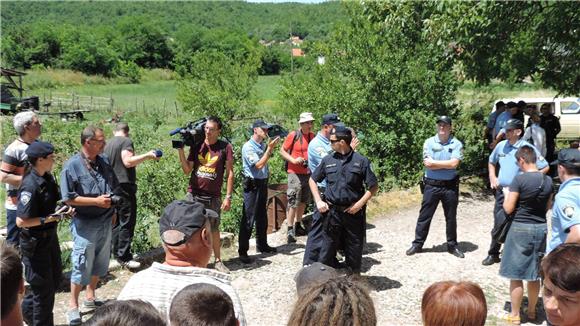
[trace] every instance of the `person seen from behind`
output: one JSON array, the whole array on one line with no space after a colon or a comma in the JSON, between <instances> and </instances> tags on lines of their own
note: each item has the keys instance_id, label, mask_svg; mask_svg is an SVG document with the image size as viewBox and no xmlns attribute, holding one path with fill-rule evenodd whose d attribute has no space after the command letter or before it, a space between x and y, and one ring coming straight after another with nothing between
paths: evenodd
<instances>
[{"instance_id":1,"label":"person seen from behind","mask_svg":"<svg viewBox=\"0 0 580 326\"><path fill-rule=\"evenodd\" d=\"M21 303L25 292L25 288L23 276L23 268L18 251L10 244L5 241L1 244L0 251L0 274L1 282L0 286L1 290L0 305L0 324L4 325L19 326L23 325L23 319L21 307Z\"/></svg>"},{"instance_id":2,"label":"person seen from behind","mask_svg":"<svg viewBox=\"0 0 580 326\"><path fill-rule=\"evenodd\" d=\"M171 306L169 312L169 326L196 326L200 325L209 326L237 326L239 323L235 316L233 302L225 292L214 285L206 283L199 283L186 286L176 294L172 300Z\"/></svg>"},{"instance_id":3,"label":"person seen from behind","mask_svg":"<svg viewBox=\"0 0 580 326\"><path fill-rule=\"evenodd\" d=\"M422 320L424 326L460 325L463 326L481 326L485 325L487 313L487 303L483 292L479 285L471 282L442 281L434 283L427 288L423 295L421 305Z\"/></svg>"},{"instance_id":4,"label":"person seen from behind","mask_svg":"<svg viewBox=\"0 0 580 326\"><path fill-rule=\"evenodd\" d=\"M165 318L155 308L151 303L140 300L117 300L106 304L97 310L88 321L83 324L86 326L165 326L166 324Z\"/></svg>"}]
</instances>

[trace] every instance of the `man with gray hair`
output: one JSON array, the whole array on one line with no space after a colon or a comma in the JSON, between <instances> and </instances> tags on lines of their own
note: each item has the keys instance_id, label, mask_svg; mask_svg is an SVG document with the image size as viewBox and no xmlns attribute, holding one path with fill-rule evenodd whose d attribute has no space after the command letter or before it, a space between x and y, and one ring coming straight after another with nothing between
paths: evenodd
<instances>
[{"instance_id":1,"label":"man with gray hair","mask_svg":"<svg viewBox=\"0 0 580 326\"><path fill-rule=\"evenodd\" d=\"M120 264L125 267L131 269L136 269L140 267L140 263L134 260L131 251L131 244L136 223L137 204L136 191L137 193L136 176L136 166L147 160L159 160L157 154L162 155L154 150L148 152L140 155L135 154L133 143L129 135L129 126L126 122L121 122L116 125L113 133L114 137L108 140L104 149L104 153L106 154L119 182L119 185L126 195L118 209L118 214L117 223L114 225L112 233L112 243L113 255Z\"/></svg>"},{"instance_id":2,"label":"man with gray hair","mask_svg":"<svg viewBox=\"0 0 580 326\"><path fill-rule=\"evenodd\" d=\"M112 198L113 190L117 188L118 182L114 172L106 156L101 156L106 143L102 129L92 126L88 126L81 132L81 151L70 158L63 166L60 179L62 200L68 205L75 208L76 212L71 223L71 229L74 243L71 259L72 263L71 282L71 295L69 309L66 315L69 325L80 325L82 321L79 310L79 297L82 287L86 285L85 300L83 304L85 308L94 309L104 303L96 299L95 292L99 278L104 276L108 273L109 259L111 251L111 232L115 217L114 207L118 202Z\"/></svg>"},{"instance_id":3,"label":"man with gray hair","mask_svg":"<svg viewBox=\"0 0 580 326\"><path fill-rule=\"evenodd\" d=\"M5 183L7 192L6 200L5 204L7 220L7 242L17 247L19 246L19 229L16 225L17 199L17 191L20 185L27 166L27 156L25 152L29 145L33 142L40 136L42 124L35 113L31 111L25 111L14 116L13 124L18 136L11 144L7 146L4 152L0 168L0 182Z\"/></svg>"}]
</instances>

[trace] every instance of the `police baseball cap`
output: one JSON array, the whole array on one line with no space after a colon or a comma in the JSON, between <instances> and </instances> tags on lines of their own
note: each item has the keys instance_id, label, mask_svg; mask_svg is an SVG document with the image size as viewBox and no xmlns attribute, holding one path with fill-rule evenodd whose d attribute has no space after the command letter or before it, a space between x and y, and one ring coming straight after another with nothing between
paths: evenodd
<instances>
[{"instance_id":1,"label":"police baseball cap","mask_svg":"<svg viewBox=\"0 0 580 326\"><path fill-rule=\"evenodd\" d=\"M523 129L523 124L521 120L517 119L509 119L506 123L505 128L506 130L519 129Z\"/></svg>"},{"instance_id":2,"label":"police baseball cap","mask_svg":"<svg viewBox=\"0 0 580 326\"><path fill-rule=\"evenodd\" d=\"M559 151L557 160L551 163L553 165L559 164L565 167L572 168L580 168L580 150L573 148L567 148Z\"/></svg>"},{"instance_id":3,"label":"police baseball cap","mask_svg":"<svg viewBox=\"0 0 580 326\"><path fill-rule=\"evenodd\" d=\"M252 125L252 128L256 128L269 129L272 127L270 126L272 125L268 124L261 119L257 119L259 120L255 120Z\"/></svg>"},{"instance_id":4,"label":"police baseball cap","mask_svg":"<svg viewBox=\"0 0 580 326\"><path fill-rule=\"evenodd\" d=\"M31 144L28 147L25 151L26 155L30 158L37 158L46 157L51 154L54 153L54 149L53 145L47 142L37 141L36 141Z\"/></svg>"},{"instance_id":5,"label":"police baseball cap","mask_svg":"<svg viewBox=\"0 0 580 326\"><path fill-rule=\"evenodd\" d=\"M322 120L322 125L335 125L335 124L340 122L340 120L337 114L334 113L331 113L323 115Z\"/></svg>"},{"instance_id":6,"label":"police baseball cap","mask_svg":"<svg viewBox=\"0 0 580 326\"><path fill-rule=\"evenodd\" d=\"M296 287L298 296L302 295L309 289L314 286L324 283L329 280L334 278L339 277L339 273L333 268L329 266L323 264L319 262L316 262L308 266L306 266L299 270L294 279L296 283Z\"/></svg>"},{"instance_id":7,"label":"police baseball cap","mask_svg":"<svg viewBox=\"0 0 580 326\"><path fill-rule=\"evenodd\" d=\"M436 123L440 123L441 122L451 125L452 123L452 119L449 117L445 115L438 117Z\"/></svg>"},{"instance_id":8,"label":"police baseball cap","mask_svg":"<svg viewBox=\"0 0 580 326\"><path fill-rule=\"evenodd\" d=\"M181 200L175 200L168 205L164 210L159 222L159 228L161 239L166 245L173 246L178 246L188 241L195 232L203 227L207 219L218 219L218 214L212 210L205 209L203 204L197 202ZM173 236L166 231L173 231L181 232L181 235Z\"/></svg>"},{"instance_id":9,"label":"police baseball cap","mask_svg":"<svg viewBox=\"0 0 580 326\"><path fill-rule=\"evenodd\" d=\"M333 134L337 136L352 136L352 130L344 125L343 123L337 123L331 132L331 134Z\"/></svg>"}]
</instances>

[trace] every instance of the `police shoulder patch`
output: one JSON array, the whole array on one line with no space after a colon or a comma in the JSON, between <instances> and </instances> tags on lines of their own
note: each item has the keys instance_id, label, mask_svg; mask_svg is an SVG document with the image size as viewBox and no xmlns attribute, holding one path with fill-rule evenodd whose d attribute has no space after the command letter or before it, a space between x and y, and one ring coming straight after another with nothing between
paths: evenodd
<instances>
[{"instance_id":1,"label":"police shoulder patch","mask_svg":"<svg viewBox=\"0 0 580 326\"><path fill-rule=\"evenodd\" d=\"M20 202L25 206L30 202L31 196L32 194L30 192L26 191L22 191L20 195Z\"/></svg>"},{"instance_id":2,"label":"police shoulder patch","mask_svg":"<svg viewBox=\"0 0 580 326\"><path fill-rule=\"evenodd\" d=\"M575 207L570 205L567 206L563 208L564 216L569 219L571 219L574 215L575 211Z\"/></svg>"}]
</instances>

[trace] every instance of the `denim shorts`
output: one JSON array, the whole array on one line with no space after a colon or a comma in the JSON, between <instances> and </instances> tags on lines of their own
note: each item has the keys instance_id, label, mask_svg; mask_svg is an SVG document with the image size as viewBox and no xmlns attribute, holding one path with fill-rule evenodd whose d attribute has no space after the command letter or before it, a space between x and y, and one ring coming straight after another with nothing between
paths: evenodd
<instances>
[{"instance_id":1,"label":"denim shorts","mask_svg":"<svg viewBox=\"0 0 580 326\"><path fill-rule=\"evenodd\" d=\"M71 230L73 237L74 244L71 258L72 262L71 282L76 284L85 285L89 284L91 276L96 276L103 277L108 273L109 261L111 253L111 241L112 221L109 216L108 218L85 219L73 218L71 225Z\"/></svg>"},{"instance_id":2,"label":"denim shorts","mask_svg":"<svg viewBox=\"0 0 580 326\"><path fill-rule=\"evenodd\" d=\"M539 267L541 257L545 251L547 228L546 224L529 224L518 222L513 222L509 230L505 243L499 272L500 276L513 280L517 280L534 281L539 280Z\"/></svg>"}]
</instances>

